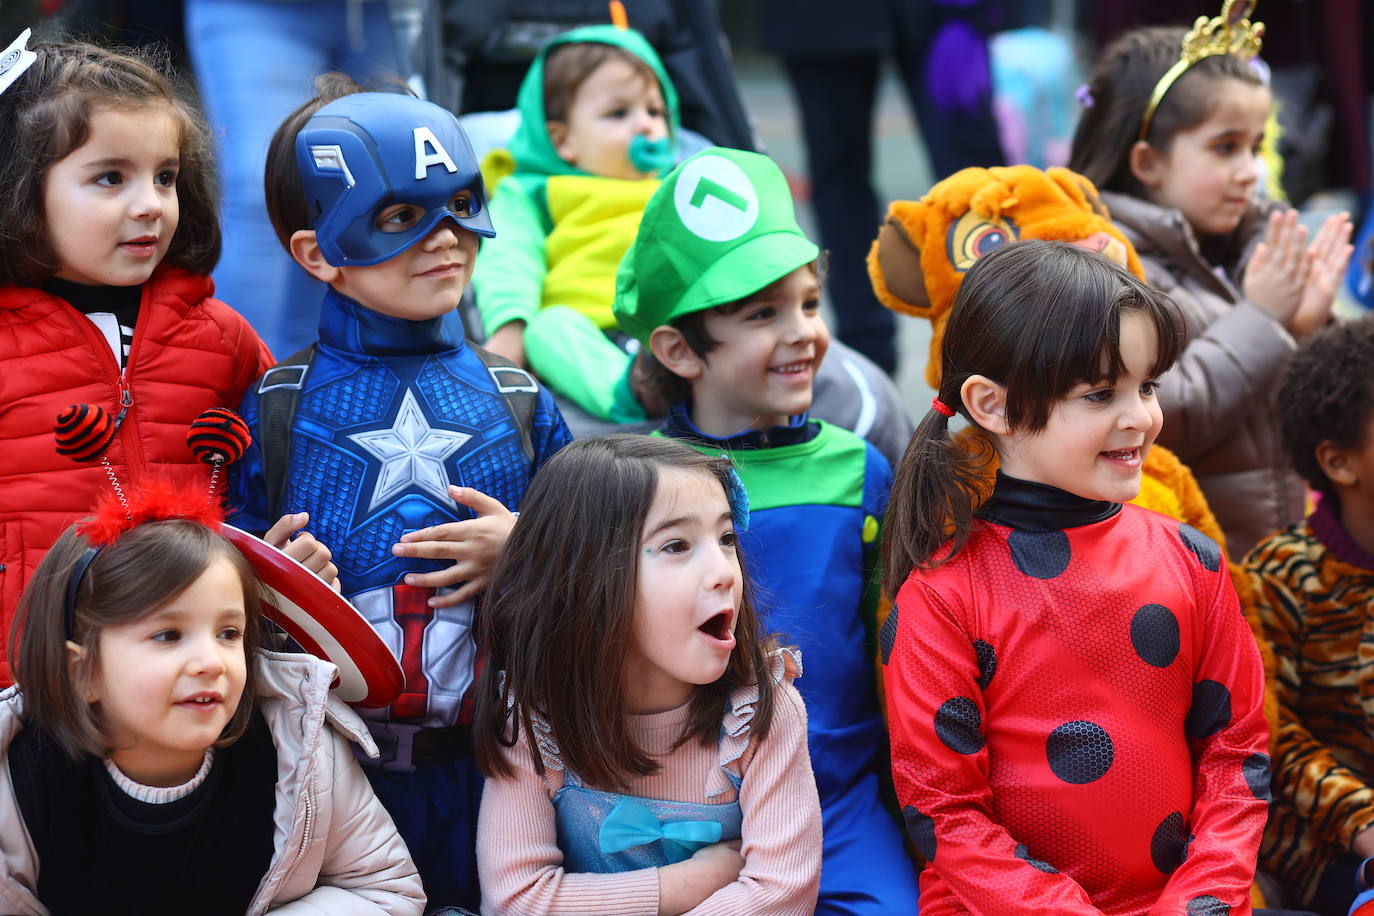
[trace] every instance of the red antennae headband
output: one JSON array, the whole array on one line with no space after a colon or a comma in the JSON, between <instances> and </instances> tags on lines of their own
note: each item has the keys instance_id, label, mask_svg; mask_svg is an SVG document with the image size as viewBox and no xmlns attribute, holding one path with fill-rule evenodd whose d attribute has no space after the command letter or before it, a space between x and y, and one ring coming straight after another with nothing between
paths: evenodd
<instances>
[{"instance_id":1,"label":"red antennae headband","mask_svg":"<svg viewBox=\"0 0 1374 916\"><path fill-rule=\"evenodd\" d=\"M336 665L340 673L335 685L338 696L347 702L370 708L389 706L400 693L405 677L391 650L356 608L308 569L259 538L224 523L225 511L215 495L222 467L240 458L252 441L248 427L237 414L222 407L203 412L190 426L186 443L200 459L213 467L208 495L204 488L151 477L125 493L104 453L113 441L119 425L99 406L79 404L68 407L59 415L56 430L58 451L79 461L100 460L113 486L97 502L94 516L79 523L75 529L92 543L69 572L64 610L67 639L74 639L76 599L84 576L100 551L137 526L159 520L184 519L216 530L247 558L274 599L263 606L263 614L283 628L305 650Z\"/></svg>"}]
</instances>

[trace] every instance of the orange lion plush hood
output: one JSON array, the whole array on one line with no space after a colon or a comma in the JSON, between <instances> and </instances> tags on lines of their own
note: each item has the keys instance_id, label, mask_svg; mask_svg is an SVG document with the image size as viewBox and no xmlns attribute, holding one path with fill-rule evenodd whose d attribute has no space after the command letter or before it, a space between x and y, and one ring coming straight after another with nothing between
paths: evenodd
<instances>
[{"instance_id":1,"label":"orange lion plush hood","mask_svg":"<svg viewBox=\"0 0 1374 916\"><path fill-rule=\"evenodd\" d=\"M932 323L931 352L924 377L936 389L940 380L940 345L950 311L964 274L979 257L1005 244L1023 239L1067 241L1104 252L1144 280L1143 268L1131 244L1113 224L1093 185L1085 178L1064 168L1039 169L1022 166L965 169L936 184L920 201L894 201L868 256L868 270L878 300L894 311L929 319Z\"/></svg>"}]
</instances>

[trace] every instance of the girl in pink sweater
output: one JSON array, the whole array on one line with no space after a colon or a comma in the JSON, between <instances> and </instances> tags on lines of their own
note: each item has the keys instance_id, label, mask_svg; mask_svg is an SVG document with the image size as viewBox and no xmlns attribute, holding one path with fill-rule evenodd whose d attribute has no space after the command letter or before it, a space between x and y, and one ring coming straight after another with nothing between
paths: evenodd
<instances>
[{"instance_id":1,"label":"girl in pink sweater","mask_svg":"<svg viewBox=\"0 0 1374 916\"><path fill-rule=\"evenodd\" d=\"M477 759L487 777L478 826L478 858L484 913L559 914L809 914L815 906L821 863L821 820L807 749L804 704L790 681L801 672L796 652L774 648L761 636L734 536L748 521L747 497L728 462L661 438L620 435L574 442L554 456L535 479L498 567L481 627L484 661L473 732Z\"/></svg>"}]
</instances>

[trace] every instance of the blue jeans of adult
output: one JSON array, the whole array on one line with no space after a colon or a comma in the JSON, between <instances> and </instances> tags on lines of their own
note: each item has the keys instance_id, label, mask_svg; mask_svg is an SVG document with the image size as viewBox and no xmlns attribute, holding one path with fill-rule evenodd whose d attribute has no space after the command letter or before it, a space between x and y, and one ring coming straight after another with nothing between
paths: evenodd
<instances>
[{"instance_id":1,"label":"blue jeans of adult","mask_svg":"<svg viewBox=\"0 0 1374 916\"><path fill-rule=\"evenodd\" d=\"M313 79L327 70L341 70L361 82L396 73L397 54L384 0L185 0L186 40L215 141L222 194L223 254L214 275L217 296L245 316L279 359L304 347L315 338L322 287L293 262L279 242L267 217L263 177L269 140L286 116L314 96Z\"/></svg>"}]
</instances>

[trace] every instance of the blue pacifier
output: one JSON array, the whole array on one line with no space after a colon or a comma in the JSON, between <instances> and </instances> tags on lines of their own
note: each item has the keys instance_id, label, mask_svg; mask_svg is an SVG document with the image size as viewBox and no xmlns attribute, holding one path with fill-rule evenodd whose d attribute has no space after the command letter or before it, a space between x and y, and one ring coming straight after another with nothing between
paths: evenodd
<instances>
[{"instance_id":1,"label":"blue pacifier","mask_svg":"<svg viewBox=\"0 0 1374 916\"><path fill-rule=\"evenodd\" d=\"M640 134L632 138L628 150L628 159L636 170L646 173L657 174L675 165L675 142L670 135L657 140L651 140L646 135Z\"/></svg>"}]
</instances>

